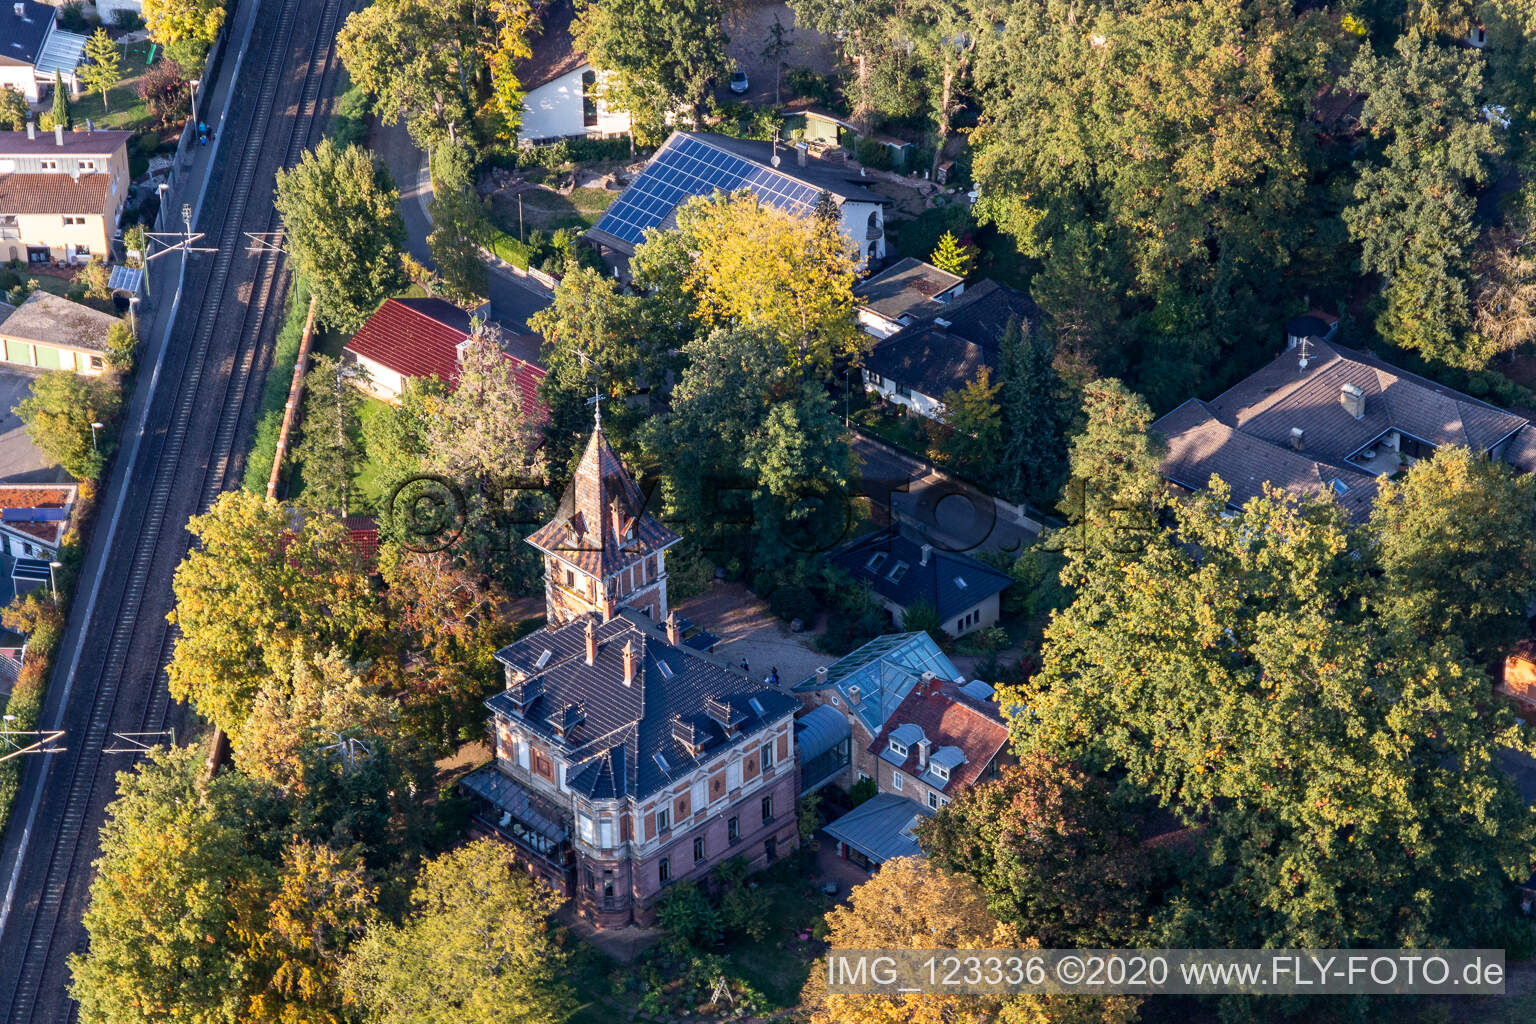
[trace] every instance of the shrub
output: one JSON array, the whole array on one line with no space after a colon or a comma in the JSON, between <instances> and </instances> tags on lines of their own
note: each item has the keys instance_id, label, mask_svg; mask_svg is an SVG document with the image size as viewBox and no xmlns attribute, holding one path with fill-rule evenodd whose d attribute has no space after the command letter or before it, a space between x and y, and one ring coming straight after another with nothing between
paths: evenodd
<instances>
[{"instance_id":1,"label":"shrub","mask_svg":"<svg viewBox=\"0 0 1536 1024\"><path fill-rule=\"evenodd\" d=\"M855 807L872 798L878 793L878 788L874 778L864 777L855 782L849 790L850 804Z\"/></svg>"},{"instance_id":2,"label":"shrub","mask_svg":"<svg viewBox=\"0 0 1536 1024\"><path fill-rule=\"evenodd\" d=\"M60 27L67 32L84 33L89 29L89 22L85 15L83 0L67 0L58 9L57 20Z\"/></svg>"},{"instance_id":3,"label":"shrub","mask_svg":"<svg viewBox=\"0 0 1536 1024\"><path fill-rule=\"evenodd\" d=\"M901 618L902 631L911 632L924 631L937 641L948 639L942 628L942 621L936 607L929 602L919 601L905 608Z\"/></svg>"},{"instance_id":4,"label":"shrub","mask_svg":"<svg viewBox=\"0 0 1536 1024\"><path fill-rule=\"evenodd\" d=\"M890 148L868 137L861 137L855 142L854 152L857 162L868 167L885 170L891 169L893 162L893 156Z\"/></svg>"},{"instance_id":5,"label":"shrub","mask_svg":"<svg viewBox=\"0 0 1536 1024\"><path fill-rule=\"evenodd\" d=\"M348 80L346 87L336 102L329 131L330 136L337 146L342 147L355 144L362 145L365 141L371 107L371 98L366 92Z\"/></svg>"},{"instance_id":6,"label":"shrub","mask_svg":"<svg viewBox=\"0 0 1536 1024\"><path fill-rule=\"evenodd\" d=\"M78 277L78 283L83 286L85 295L91 299L104 300L110 298L111 293L109 287L110 278L108 268L102 260L93 259L82 268Z\"/></svg>"},{"instance_id":7,"label":"shrub","mask_svg":"<svg viewBox=\"0 0 1536 1024\"><path fill-rule=\"evenodd\" d=\"M125 8L119 8L114 13L113 19L115 27L126 33L136 31L143 26L143 22L138 12Z\"/></svg>"},{"instance_id":8,"label":"shrub","mask_svg":"<svg viewBox=\"0 0 1536 1024\"><path fill-rule=\"evenodd\" d=\"M721 938L722 922L720 913L710 900L707 893L696 883L687 881L674 884L659 905L657 911L658 924L693 948L705 948L717 945Z\"/></svg>"},{"instance_id":9,"label":"shrub","mask_svg":"<svg viewBox=\"0 0 1536 1024\"><path fill-rule=\"evenodd\" d=\"M902 257L910 256L926 261L937 246L941 237L947 232L962 237L975 231L968 212L962 205L952 204L926 210L915 218L887 223L894 229L898 254Z\"/></svg>"},{"instance_id":10,"label":"shrub","mask_svg":"<svg viewBox=\"0 0 1536 1024\"><path fill-rule=\"evenodd\" d=\"M818 610L816 602L810 591L798 585L783 585L772 591L770 599L770 609L775 616L786 621L797 619L808 624L813 621Z\"/></svg>"},{"instance_id":11,"label":"shrub","mask_svg":"<svg viewBox=\"0 0 1536 1024\"><path fill-rule=\"evenodd\" d=\"M815 103L835 109L839 106L838 92L831 78L806 67L790 68L784 75L782 84L790 94L811 100Z\"/></svg>"}]
</instances>

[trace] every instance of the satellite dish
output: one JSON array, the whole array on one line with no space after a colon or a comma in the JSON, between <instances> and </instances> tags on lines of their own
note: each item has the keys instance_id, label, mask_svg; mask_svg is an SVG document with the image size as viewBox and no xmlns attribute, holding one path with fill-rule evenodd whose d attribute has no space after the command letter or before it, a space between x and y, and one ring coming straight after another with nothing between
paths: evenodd
<instances>
[{"instance_id":1,"label":"satellite dish","mask_svg":"<svg viewBox=\"0 0 1536 1024\"><path fill-rule=\"evenodd\" d=\"M775 151L771 158L771 166L777 168L781 164L781 159Z\"/></svg>"}]
</instances>

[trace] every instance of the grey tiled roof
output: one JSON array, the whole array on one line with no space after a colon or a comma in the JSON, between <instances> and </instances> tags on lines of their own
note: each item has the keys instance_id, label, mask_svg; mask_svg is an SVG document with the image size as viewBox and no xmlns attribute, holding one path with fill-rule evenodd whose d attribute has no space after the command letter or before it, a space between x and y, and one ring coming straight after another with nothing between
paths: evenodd
<instances>
[{"instance_id":1,"label":"grey tiled roof","mask_svg":"<svg viewBox=\"0 0 1536 1024\"><path fill-rule=\"evenodd\" d=\"M1219 421L1204 403L1191 399L1154 423L1152 429L1164 436L1168 449L1162 464L1163 476L1188 490L1204 490L1214 474L1231 487L1231 503L1239 506L1262 494L1265 483L1297 495L1328 491L1358 519L1367 515L1378 486L1375 477L1362 471L1321 463L1289 448L1252 437ZM1334 480L1346 487L1341 493Z\"/></svg>"},{"instance_id":2,"label":"grey tiled roof","mask_svg":"<svg viewBox=\"0 0 1536 1024\"><path fill-rule=\"evenodd\" d=\"M1314 341L1307 369L1299 369L1296 351L1291 349L1208 404L1217 418L1251 436L1280 445L1287 445L1292 427L1305 429L1305 452L1328 461L1344 460L1392 428L1437 446L1460 445L1483 452L1527 423L1526 419L1390 365L1370 354ZM1365 392L1365 415L1356 421L1338 401L1342 385L1354 384Z\"/></svg>"},{"instance_id":3,"label":"grey tiled roof","mask_svg":"<svg viewBox=\"0 0 1536 1024\"><path fill-rule=\"evenodd\" d=\"M922 856L921 848L910 833L914 824L933 813L913 799L881 792L824 827L828 834L880 863L902 856Z\"/></svg>"},{"instance_id":4,"label":"grey tiled roof","mask_svg":"<svg viewBox=\"0 0 1536 1024\"><path fill-rule=\"evenodd\" d=\"M934 302L934 296L944 293L962 283L964 279L915 258L907 257L874 276L856 285L854 289L855 302L893 321L905 315L937 314L945 305Z\"/></svg>"},{"instance_id":5,"label":"grey tiled roof","mask_svg":"<svg viewBox=\"0 0 1536 1024\"><path fill-rule=\"evenodd\" d=\"M1025 325L1039 318L1037 308L1028 296L991 280L978 283L947 304L930 304L921 317L876 345L865 360L867 369L936 399L974 380L982 366L995 368L1001 339L1010 319L1017 318Z\"/></svg>"},{"instance_id":6,"label":"grey tiled roof","mask_svg":"<svg viewBox=\"0 0 1536 1024\"><path fill-rule=\"evenodd\" d=\"M1259 494L1265 481L1292 493L1328 491L1357 519L1367 516L1376 491L1376 478L1349 460L1392 430L1435 447L1458 444L1483 453L1506 441L1505 459L1519 468L1536 470L1536 430L1522 417L1388 364L1373 355L1313 339L1306 368L1299 366L1299 352L1293 348L1210 402L1191 399L1156 421L1151 428L1168 442L1162 472L1173 482L1190 489L1204 488L1214 474L1231 486L1235 505ZM1364 414L1357 419L1340 402L1341 389L1350 384L1364 395ZM1293 431L1300 429L1299 447L1293 447Z\"/></svg>"},{"instance_id":7,"label":"grey tiled roof","mask_svg":"<svg viewBox=\"0 0 1536 1024\"><path fill-rule=\"evenodd\" d=\"M645 797L694 769L696 760L674 736L674 718L693 722L704 742L700 757L710 758L726 747L743 743L769 726L793 714L800 702L785 694L744 678L710 655L666 644L664 632L643 615L625 608L611 621L595 625L597 655L590 667L585 660L586 627L595 615L537 631L496 653L497 660L533 682L538 695L520 712L510 690L501 692L485 702L496 715L516 720L564 752L570 764L566 784L588 798ZM728 708L739 725L731 737L705 710L711 698ZM562 738L551 723L568 707L580 707L580 721ZM633 684L624 685L623 648L632 643L638 661Z\"/></svg>"}]
</instances>

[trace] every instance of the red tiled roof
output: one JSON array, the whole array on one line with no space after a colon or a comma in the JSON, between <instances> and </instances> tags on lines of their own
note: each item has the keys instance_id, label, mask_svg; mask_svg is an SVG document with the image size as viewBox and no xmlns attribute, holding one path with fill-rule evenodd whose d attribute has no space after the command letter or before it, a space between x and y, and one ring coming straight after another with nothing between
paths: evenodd
<instances>
[{"instance_id":1,"label":"red tiled roof","mask_svg":"<svg viewBox=\"0 0 1536 1024\"><path fill-rule=\"evenodd\" d=\"M51 487L13 486L0 485L0 509L66 509L71 506L75 496L75 488L60 486ZM48 522L4 522L7 529L39 539L52 546L58 546L69 526L68 516L63 520Z\"/></svg>"},{"instance_id":2,"label":"red tiled roof","mask_svg":"<svg viewBox=\"0 0 1536 1024\"><path fill-rule=\"evenodd\" d=\"M924 780L927 784L946 793L956 793L974 782L1007 742L1008 731L993 705L969 697L953 682L935 679L918 683L890 715L880 733L867 749L877 757L887 750L890 733L907 724L919 726L929 743L929 756L942 747L956 747L965 755L964 763L951 770L948 782L941 787ZM918 767L919 749L913 744L901 769L914 777L921 777L925 773Z\"/></svg>"},{"instance_id":3,"label":"red tiled roof","mask_svg":"<svg viewBox=\"0 0 1536 1024\"><path fill-rule=\"evenodd\" d=\"M374 313L346 346L346 350L410 378L438 378L451 389L457 387L458 365L457 346L467 338L471 327L469 314L445 301L434 298L390 298ZM521 389L525 408L536 414L544 413L536 392L545 375L543 368L527 360L505 355L515 364L514 375ZM524 336L513 336L518 341L524 340Z\"/></svg>"},{"instance_id":4,"label":"red tiled roof","mask_svg":"<svg viewBox=\"0 0 1536 1024\"><path fill-rule=\"evenodd\" d=\"M108 173L83 174L78 180L67 174L55 173L0 173L0 212L8 215L43 214L103 215L112 178Z\"/></svg>"},{"instance_id":5,"label":"red tiled roof","mask_svg":"<svg viewBox=\"0 0 1536 1024\"><path fill-rule=\"evenodd\" d=\"M343 520L343 524L354 547L363 561L371 567L376 564L379 550L379 532L377 521L371 516L348 516Z\"/></svg>"}]
</instances>

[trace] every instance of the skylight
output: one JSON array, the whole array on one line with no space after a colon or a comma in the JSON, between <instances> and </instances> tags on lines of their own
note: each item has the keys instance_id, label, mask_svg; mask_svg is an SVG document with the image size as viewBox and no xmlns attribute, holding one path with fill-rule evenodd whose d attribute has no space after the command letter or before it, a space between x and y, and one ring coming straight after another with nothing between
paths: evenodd
<instances>
[{"instance_id":1,"label":"skylight","mask_svg":"<svg viewBox=\"0 0 1536 1024\"><path fill-rule=\"evenodd\" d=\"M866 561L866 568L872 572L877 573L886 560L888 556L886 552L876 552Z\"/></svg>"},{"instance_id":2,"label":"skylight","mask_svg":"<svg viewBox=\"0 0 1536 1024\"><path fill-rule=\"evenodd\" d=\"M1347 492L1349 488L1343 481L1336 477L1331 479L1330 486L1335 493L1342 494Z\"/></svg>"},{"instance_id":3,"label":"skylight","mask_svg":"<svg viewBox=\"0 0 1536 1024\"><path fill-rule=\"evenodd\" d=\"M662 752L656 752L653 756L655 761L663 772L670 772L671 766Z\"/></svg>"},{"instance_id":4,"label":"skylight","mask_svg":"<svg viewBox=\"0 0 1536 1024\"><path fill-rule=\"evenodd\" d=\"M965 579L960 576L955 576L954 581L958 589L965 589L968 585Z\"/></svg>"},{"instance_id":5,"label":"skylight","mask_svg":"<svg viewBox=\"0 0 1536 1024\"><path fill-rule=\"evenodd\" d=\"M665 659L657 658L658 669L663 677L669 679L674 676L674 671L670 664Z\"/></svg>"},{"instance_id":6,"label":"skylight","mask_svg":"<svg viewBox=\"0 0 1536 1024\"><path fill-rule=\"evenodd\" d=\"M757 697L753 696L748 701L749 705L756 714L760 716L764 715L764 709Z\"/></svg>"},{"instance_id":7,"label":"skylight","mask_svg":"<svg viewBox=\"0 0 1536 1024\"><path fill-rule=\"evenodd\" d=\"M887 579L892 582L899 582L903 577L909 568L909 564L903 561L898 561L892 568L887 575Z\"/></svg>"}]
</instances>

